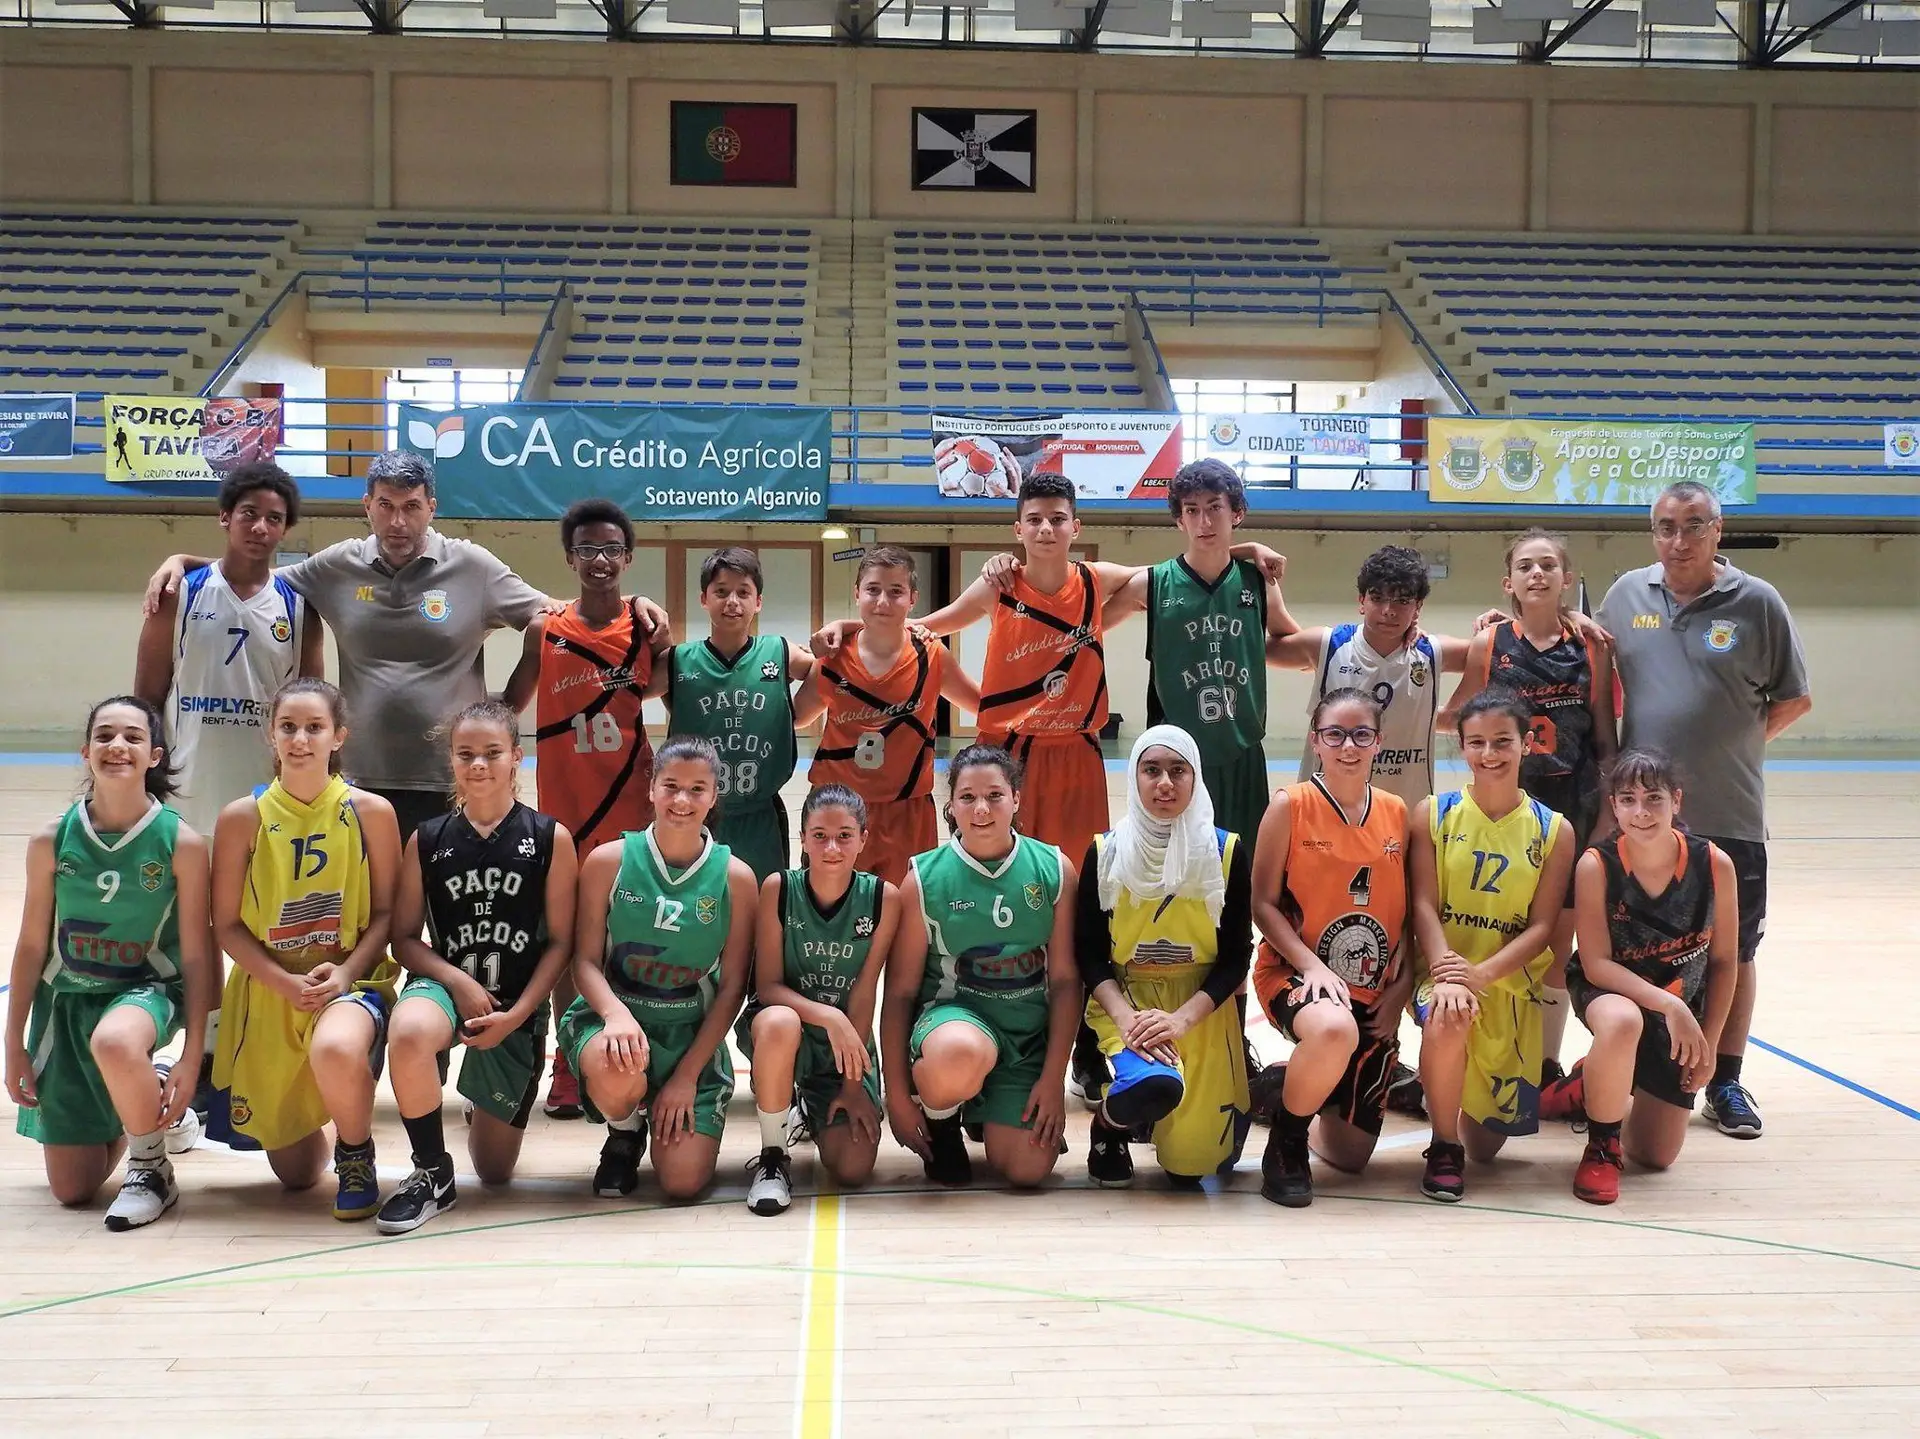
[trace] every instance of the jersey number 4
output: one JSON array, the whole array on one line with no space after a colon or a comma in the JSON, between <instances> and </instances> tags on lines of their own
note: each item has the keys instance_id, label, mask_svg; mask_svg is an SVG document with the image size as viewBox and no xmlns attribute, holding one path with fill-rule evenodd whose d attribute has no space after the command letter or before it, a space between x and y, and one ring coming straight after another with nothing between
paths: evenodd
<instances>
[{"instance_id":1,"label":"jersey number 4","mask_svg":"<svg viewBox=\"0 0 1920 1439\"><path fill-rule=\"evenodd\" d=\"M1371 866L1361 866L1356 872L1349 886L1349 896L1353 904L1358 907L1366 907L1370 905L1371 891Z\"/></svg>"}]
</instances>

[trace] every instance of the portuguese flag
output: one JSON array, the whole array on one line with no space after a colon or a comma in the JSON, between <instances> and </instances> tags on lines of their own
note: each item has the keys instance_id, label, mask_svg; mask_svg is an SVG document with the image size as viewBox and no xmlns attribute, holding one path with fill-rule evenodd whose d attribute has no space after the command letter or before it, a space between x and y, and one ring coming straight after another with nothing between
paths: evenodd
<instances>
[{"instance_id":1,"label":"portuguese flag","mask_svg":"<svg viewBox=\"0 0 1920 1439\"><path fill-rule=\"evenodd\" d=\"M671 106L672 185L758 186L793 187L796 183L797 106L790 104L759 103L737 104L674 101Z\"/></svg>"}]
</instances>

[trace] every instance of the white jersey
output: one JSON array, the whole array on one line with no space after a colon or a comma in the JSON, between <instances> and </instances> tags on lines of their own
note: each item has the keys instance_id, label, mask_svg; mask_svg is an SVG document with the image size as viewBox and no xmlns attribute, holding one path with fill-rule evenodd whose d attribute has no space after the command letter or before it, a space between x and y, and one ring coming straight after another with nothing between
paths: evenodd
<instances>
[{"instance_id":1,"label":"white jersey","mask_svg":"<svg viewBox=\"0 0 1920 1439\"><path fill-rule=\"evenodd\" d=\"M1371 783L1401 798L1409 811L1433 792L1435 723L1438 707L1439 664L1431 639L1423 634L1411 649L1403 647L1383 657L1367 643L1361 625L1347 624L1332 628L1323 641L1316 686L1309 697L1309 713L1329 691L1350 687L1369 692L1382 707L1380 745L1375 754ZM1316 773L1320 766L1309 742L1300 767L1302 781Z\"/></svg>"},{"instance_id":2,"label":"white jersey","mask_svg":"<svg viewBox=\"0 0 1920 1439\"><path fill-rule=\"evenodd\" d=\"M218 563L189 572L182 582L174 637L173 686L168 705L172 759L179 771L180 793L172 802L193 829L210 840L221 807L272 779L272 764L267 733L268 707L274 694L298 673L302 638L307 619L305 601L277 575L249 599L236 596Z\"/></svg>"}]
</instances>

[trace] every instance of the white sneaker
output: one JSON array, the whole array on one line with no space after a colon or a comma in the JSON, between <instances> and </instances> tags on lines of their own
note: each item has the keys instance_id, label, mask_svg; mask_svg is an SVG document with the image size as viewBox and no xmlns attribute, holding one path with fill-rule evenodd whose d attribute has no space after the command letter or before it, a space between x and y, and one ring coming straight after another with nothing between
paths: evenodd
<instances>
[{"instance_id":1,"label":"white sneaker","mask_svg":"<svg viewBox=\"0 0 1920 1439\"><path fill-rule=\"evenodd\" d=\"M149 1162L130 1161L120 1191L105 1216L106 1228L116 1232L122 1232L150 1224L159 1218L178 1201L178 1192L170 1163L163 1159Z\"/></svg>"},{"instance_id":2,"label":"white sneaker","mask_svg":"<svg viewBox=\"0 0 1920 1439\"><path fill-rule=\"evenodd\" d=\"M169 1155L186 1153L195 1147L203 1134L203 1124L197 1113L190 1107L183 1112L181 1118L168 1127L165 1133L165 1143Z\"/></svg>"},{"instance_id":3,"label":"white sneaker","mask_svg":"<svg viewBox=\"0 0 1920 1439\"><path fill-rule=\"evenodd\" d=\"M769 1217L784 1213L791 1204L790 1157L785 1151L768 1146L747 1165L750 1182L746 1201L750 1210L758 1215Z\"/></svg>"}]
</instances>

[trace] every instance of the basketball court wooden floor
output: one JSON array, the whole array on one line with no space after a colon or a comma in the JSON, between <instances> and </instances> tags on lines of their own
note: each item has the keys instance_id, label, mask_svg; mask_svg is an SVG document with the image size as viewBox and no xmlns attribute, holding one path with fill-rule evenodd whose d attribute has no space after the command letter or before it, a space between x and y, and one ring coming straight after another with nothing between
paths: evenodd
<instances>
[{"instance_id":1,"label":"basketball court wooden floor","mask_svg":"<svg viewBox=\"0 0 1920 1439\"><path fill-rule=\"evenodd\" d=\"M1774 773L1774 900L1749 1080L1767 1116L1766 1138L1742 1144L1697 1125L1675 1170L1629 1176L1617 1207L1594 1210L1568 1192L1579 1140L1564 1127L1516 1144L1449 1210L1416 1193L1425 1129L1395 1118L1372 1171L1357 1181L1322 1172L1312 1209L1283 1212L1257 1197L1258 1130L1241 1173L1217 1193L1170 1194L1144 1148L1134 1191L1088 1188L1081 1114L1058 1179L1041 1195L931 1192L891 1140L867 1192L815 1199L811 1152L796 1156L796 1206L782 1219L755 1218L742 1204L742 1167L757 1141L743 1083L711 1198L689 1206L596 1200L586 1191L598 1134L535 1116L517 1182L492 1194L463 1178L461 1207L405 1240L332 1221L326 1193L280 1195L260 1157L203 1148L178 1161L182 1203L155 1227L122 1237L49 1201L34 1146L7 1133L0 1156L0 1434L543 1436L1148 1434L1153 1435L1907 1435L1920 1419L1920 1098L1912 1022L1920 1004L1920 766L1785 768ZM17 926L23 836L63 802L72 769L14 764L0 769L0 925ZM405 1138L385 1092L376 1128L385 1183L408 1170Z\"/></svg>"}]
</instances>

